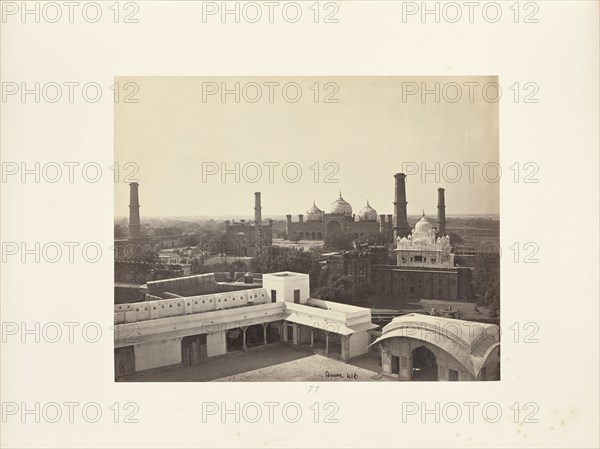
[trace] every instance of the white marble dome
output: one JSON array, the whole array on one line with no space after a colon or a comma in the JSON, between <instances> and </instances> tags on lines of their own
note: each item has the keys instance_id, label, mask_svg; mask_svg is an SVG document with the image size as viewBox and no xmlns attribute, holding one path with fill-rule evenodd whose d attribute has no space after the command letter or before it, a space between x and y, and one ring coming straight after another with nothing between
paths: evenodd
<instances>
[{"instance_id":1,"label":"white marble dome","mask_svg":"<svg viewBox=\"0 0 600 449\"><path fill-rule=\"evenodd\" d=\"M365 207L358 213L358 217L360 221L376 221L378 217L376 210L372 208L367 199L367 203Z\"/></svg>"},{"instance_id":2,"label":"white marble dome","mask_svg":"<svg viewBox=\"0 0 600 449\"><path fill-rule=\"evenodd\" d=\"M338 199L332 203L331 202L329 213L332 214L341 214L349 216L353 215L352 214L352 208L350 204L343 199L340 192Z\"/></svg>"},{"instance_id":3,"label":"white marble dome","mask_svg":"<svg viewBox=\"0 0 600 449\"><path fill-rule=\"evenodd\" d=\"M322 220L323 212L323 211L319 209L316 205L314 201L311 207L306 211L306 220L311 221L318 221Z\"/></svg>"},{"instance_id":4,"label":"white marble dome","mask_svg":"<svg viewBox=\"0 0 600 449\"><path fill-rule=\"evenodd\" d=\"M416 223L414 233L419 234L423 234L431 232L432 226L426 218L423 212L423 215L420 221Z\"/></svg>"}]
</instances>

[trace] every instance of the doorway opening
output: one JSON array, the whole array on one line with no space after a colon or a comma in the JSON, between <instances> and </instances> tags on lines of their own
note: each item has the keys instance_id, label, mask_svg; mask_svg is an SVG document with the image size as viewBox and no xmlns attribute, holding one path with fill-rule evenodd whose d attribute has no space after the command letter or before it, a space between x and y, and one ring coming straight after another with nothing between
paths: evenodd
<instances>
[{"instance_id":1,"label":"doorway opening","mask_svg":"<svg viewBox=\"0 0 600 449\"><path fill-rule=\"evenodd\" d=\"M193 366L205 362L208 357L207 354L207 334L195 334L197 335L186 336L181 340L182 360L182 364L185 366Z\"/></svg>"},{"instance_id":2,"label":"doorway opening","mask_svg":"<svg viewBox=\"0 0 600 449\"><path fill-rule=\"evenodd\" d=\"M418 381L438 381L438 368L436 358L432 351L431 351L424 346L421 346L412 351L412 373L411 380Z\"/></svg>"}]
</instances>

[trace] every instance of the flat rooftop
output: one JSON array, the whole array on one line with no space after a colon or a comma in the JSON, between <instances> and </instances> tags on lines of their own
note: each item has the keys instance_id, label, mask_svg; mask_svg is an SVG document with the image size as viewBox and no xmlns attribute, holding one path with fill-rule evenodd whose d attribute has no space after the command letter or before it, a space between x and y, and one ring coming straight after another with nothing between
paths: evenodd
<instances>
[{"instance_id":1,"label":"flat rooftop","mask_svg":"<svg viewBox=\"0 0 600 449\"><path fill-rule=\"evenodd\" d=\"M367 308L358 306L342 303L319 299L317 298L308 298L308 306L320 309L336 311L344 313L351 313L363 311Z\"/></svg>"},{"instance_id":2,"label":"flat rooftop","mask_svg":"<svg viewBox=\"0 0 600 449\"><path fill-rule=\"evenodd\" d=\"M286 272L267 273L263 274L263 276L282 277L304 277L308 276L307 274L294 272L284 271Z\"/></svg>"},{"instance_id":3,"label":"flat rooftop","mask_svg":"<svg viewBox=\"0 0 600 449\"><path fill-rule=\"evenodd\" d=\"M243 352L236 352L208 360L204 363L188 367L176 366L153 369L128 376L124 381L131 382L198 382L205 381L236 382L243 381L247 382L296 381L302 382L315 381L345 382L352 381L386 381L390 379L380 376L379 357L369 355L352 360L347 363L284 344L275 344L258 348Z\"/></svg>"}]
</instances>

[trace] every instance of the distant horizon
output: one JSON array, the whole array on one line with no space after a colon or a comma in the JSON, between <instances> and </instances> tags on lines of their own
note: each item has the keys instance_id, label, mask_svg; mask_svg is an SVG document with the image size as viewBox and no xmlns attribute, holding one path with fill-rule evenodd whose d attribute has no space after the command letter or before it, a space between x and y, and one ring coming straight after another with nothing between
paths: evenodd
<instances>
[{"instance_id":1,"label":"distant horizon","mask_svg":"<svg viewBox=\"0 0 600 449\"><path fill-rule=\"evenodd\" d=\"M141 215L141 221L153 219L204 220L225 220L229 219L242 220L255 220L252 215L245 216L237 215L198 215L194 216L182 215L161 215L145 216ZM446 212L446 218L460 218L471 217L494 218L500 219L499 214L489 213L447 214ZM263 221L267 220L270 218L274 220L286 220L286 214L263 214ZM119 220L128 219L128 215L119 215L115 217L115 221ZM437 212L433 214L424 213L427 218L433 218L437 217ZM408 214L408 217L418 217L423 216L420 214ZM298 214L292 215L292 220L297 221Z\"/></svg>"}]
</instances>

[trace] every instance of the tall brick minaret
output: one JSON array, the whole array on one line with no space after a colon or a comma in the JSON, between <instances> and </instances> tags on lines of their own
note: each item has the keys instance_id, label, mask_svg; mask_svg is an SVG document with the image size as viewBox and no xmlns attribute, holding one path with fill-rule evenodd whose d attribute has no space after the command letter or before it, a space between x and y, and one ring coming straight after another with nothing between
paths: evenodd
<instances>
[{"instance_id":1,"label":"tall brick minaret","mask_svg":"<svg viewBox=\"0 0 600 449\"><path fill-rule=\"evenodd\" d=\"M397 173L394 175L395 179L395 192L394 211L395 215L394 232L394 240L398 237L404 237L410 234L411 229L407 219L407 207L405 181L406 175L403 173Z\"/></svg>"},{"instance_id":2,"label":"tall brick minaret","mask_svg":"<svg viewBox=\"0 0 600 449\"><path fill-rule=\"evenodd\" d=\"M446 236L446 227L445 204L445 189L440 187L438 190L438 202L437 211L438 233L439 236Z\"/></svg>"},{"instance_id":3,"label":"tall brick minaret","mask_svg":"<svg viewBox=\"0 0 600 449\"><path fill-rule=\"evenodd\" d=\"M255 192L255 205L254 209L255 213L254 219L255 229L255 239L257 251L260 251L262 247L262 217L261 196L261 192Z\"/></svg>"},{"instance_id":4,"label":"tall brick minaret","mask_svg":"<svg viewBox=\"0 0 600 449\"><path fill-rule=\"evenodd\" d=\"M255 192L255 205L254 209L255 213L255 225L257 226L261 226L262 224L262 216L261 197L261 193L259 192Z\"/></svg>"},{"instance_id":5,"label":"tall brick minaret","mask_svg":"<svg viewBox=\"0 0 600 449\"><path fill-rule=\"evenodd\" d=\"M138 182L134 182L129 184L130 188L129 221L129 235L130 239L136 239L141 237L141 229L139 207L140 209L138 190Z\"/></svg>"}]
</instances>

